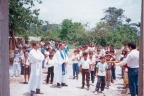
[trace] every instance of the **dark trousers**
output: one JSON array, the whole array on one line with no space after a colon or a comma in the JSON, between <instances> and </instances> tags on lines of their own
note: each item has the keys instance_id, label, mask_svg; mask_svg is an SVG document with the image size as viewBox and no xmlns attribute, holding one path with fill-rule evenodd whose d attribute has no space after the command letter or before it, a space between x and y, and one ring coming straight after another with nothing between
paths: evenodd
<instances>
[{"instance_id":1,"label":"dark trousers","mask_svg":"<svg viewBox=\"0 0 144 96\"><path fill-rule=\"evenodd\" d=\"M89 83L90 79L90 76L89 69L82 69L82 85L84 88L85 82L85 75L86 77L87 87L91 86L90 85Z\"/></svg>"},{"instance_id":2,"label":"dark trousers","mask_svg":"<svg viewBox=\"0 0 144 96\"><path fill-rule=\"evenodd\" d=\"M112 72L112 80L115 79L116 79L116 75L115 70L116 69L115 66L112 66L111 70Z\"/></svg>"},{"instance_id":3,"label":"dark trousers","mask_svg":"<svg viewBox=\"0 0 144 96\"><path fill-rule=\"evenodd\" d=\"M101 91L104 91L105 85L105 76L98 76L97 82L95 90L96 91L98 92L100 87L101 87Z\"/></svg>"},{"instance_id":4,"label":"dark trousers","mask_svg":"<svg viewBox=\"0 0 144 96\"><path fill-rule=\"evenodd\" d=\"M78 63L73 63L73 76L78 76Z\"/></svg>"},{"instance_id":5,"label":"dark trousers","mask_svg":"<svg viewBox=\"0 0 144 96\"><path fill-rule=\"evenodd\" d=\"M94 71L91 71L91 79L92 83L94 83L95 77Z\"/></svg>"},{"instance_id":6,"label":"dark trousers","mask_svg":"<svg viewBox=\"0 0 144 96\"><path fill-rule=\"evenodd\" d=\"M129 83L129 87L131 95L132 96L136 96L136 93L138 96L138 68L128 68L128 75ZM141 90L143 90L142 88Z\"/></svg>"},{"instance_id":7,"label":"dark trousers","mask_svg":"<svg viewBox=\"0 0 144 96\"><path fill-rule=\"evenodd\" d=\"M49 83L49 79L51 75L51 84L53 82L54 74L54 67L49 67L48 69L48 73L46 81L46 83Z\"/></svg>"}]
</instances>

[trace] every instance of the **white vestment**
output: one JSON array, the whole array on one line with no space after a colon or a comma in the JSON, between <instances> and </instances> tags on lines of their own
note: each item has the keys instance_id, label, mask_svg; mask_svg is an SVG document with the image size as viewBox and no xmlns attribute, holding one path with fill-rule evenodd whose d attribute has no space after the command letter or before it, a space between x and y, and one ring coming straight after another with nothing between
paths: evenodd
<instances>
[{"instance_id":1,"label":"white vestment","mask_svg":"<svg viewBox=\"0 0 144 96\"><path fill-rule=\"evenodd\" d=\"M61 51L64 57L64 59L62 58L59 50L57 50L56 54L54 56L55 65L54 66L54 82L62 84L60 83L67 83L67 69L65 66L65 75L62 74L62 65L64 62L68 62L68 55L67 57L66 52L65 54L63 50L61 50Z\"/></svg>"},{"instance_id":2,"label":"white vestment","mask_svg":"<svg viewBox=\"0 0 144 96\"><path fill-rule=\"evenodd\" d=\"M31 65L31 69L30 78L29 82L28 87L29 90L36 91L36 89L40 89L42 82L42 62L44 59L44 55L38 50L32 49L29 54Z\"/></svg>"}]
</instances>

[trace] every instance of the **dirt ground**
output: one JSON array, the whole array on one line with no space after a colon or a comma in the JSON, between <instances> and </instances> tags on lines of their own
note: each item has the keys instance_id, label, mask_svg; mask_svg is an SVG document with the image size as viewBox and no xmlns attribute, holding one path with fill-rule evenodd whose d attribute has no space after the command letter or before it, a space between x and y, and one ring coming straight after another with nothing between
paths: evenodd
<instances>
[{"instance_id":1,"label":"dirt ground","mask_svg":"<svg viewBox=\"0 0 144 96\"><path fill-rule=\"evenodd\" d=\"M82 82L81 84L82 78L81 74L79 74L79 79L77 80L73 80L72 73L72 65L73 64L69 63L68 68L68 87L57 88L56 85L57 84L50 84L46 85L44 80L45 80L46 75L47 75L46 73L47 69L43 69L43 82L42 86L41 91L45 93L42 95L37 95L40 96L95 96L94 92L95 90L95 86L90 85L90 90L86 90L86 86L85 85L85 89L80 89ZM24 81L23 76L19 77L11 77L13 73L13 69L10 65L10 96L30 96L30 93L28 89L27 90L28 85L27 84L23 84ZM117 67L116 70L117 78L115 82L116 83L111 84L110 88L109 89L105 89L105 94L100 93L96 96L131 96L129 95L121 94L123 93L123 89L119 89L116 87L122 87L123 85L123 81L120 76L121 71L120 67ZM69 55L70 57L72 54L73 50L70 50ZM95 79L95 84L96 86L97 79ZM91 84L91 81L90 82Z\"/></svg>"}]
</instances>

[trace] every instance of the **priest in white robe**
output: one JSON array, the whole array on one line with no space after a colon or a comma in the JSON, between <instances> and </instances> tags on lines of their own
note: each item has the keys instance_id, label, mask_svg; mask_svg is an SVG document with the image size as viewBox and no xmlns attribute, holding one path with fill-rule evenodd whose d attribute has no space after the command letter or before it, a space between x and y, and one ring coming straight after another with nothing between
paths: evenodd
<instances>
[{"instance_id":1,"label":"priest in white robe","mask_svg":"<svg viewBox=\"0 0 144 96\"><path fill-rule=\"evenodd\" d=\"M54 66L54 82L56 82L58 87L64 86L68 86L67 83L67 69L68 57L64 50L64 44L60 44L59 47L60 47L59 50L57 50L56 54L54 56L55 65Z\"/></svg>"},{"instance_id":2,"label":"priest in white robe","mask_svg":"<svg viewBox=\"0 0 144 96\"><path fill-rule=\"evenodd\" d=\"M44 94L39 90L41 89L42 79L42 62L44 59L44 55L40 52L39 48L39 44L36 42L35 42L32 44L33 48L30 52L29 54L31 65L31 71L30 78L28 86L28 88L31 92L31 96L36 96L36 94Z\"/></svg>"}]
</instances>

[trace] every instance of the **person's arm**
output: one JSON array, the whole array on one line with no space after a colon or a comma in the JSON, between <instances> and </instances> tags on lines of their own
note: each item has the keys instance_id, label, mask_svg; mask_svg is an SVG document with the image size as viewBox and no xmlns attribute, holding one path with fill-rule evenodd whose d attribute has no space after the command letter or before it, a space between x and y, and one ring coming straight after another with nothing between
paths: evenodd
<instances>
[{"instance_id":1,"label":"person's arm","mask_svg":"<svg viewBox=\"0 0 144 96\"><path fill-rule=\"evenodd\" d=\"M132 58L133 60L133 55L129 54L128 54L126 58L124 60L119 63L114 63L117 65L115 66L119 66L126 65Z\"/></svg>"}]
</instances>

